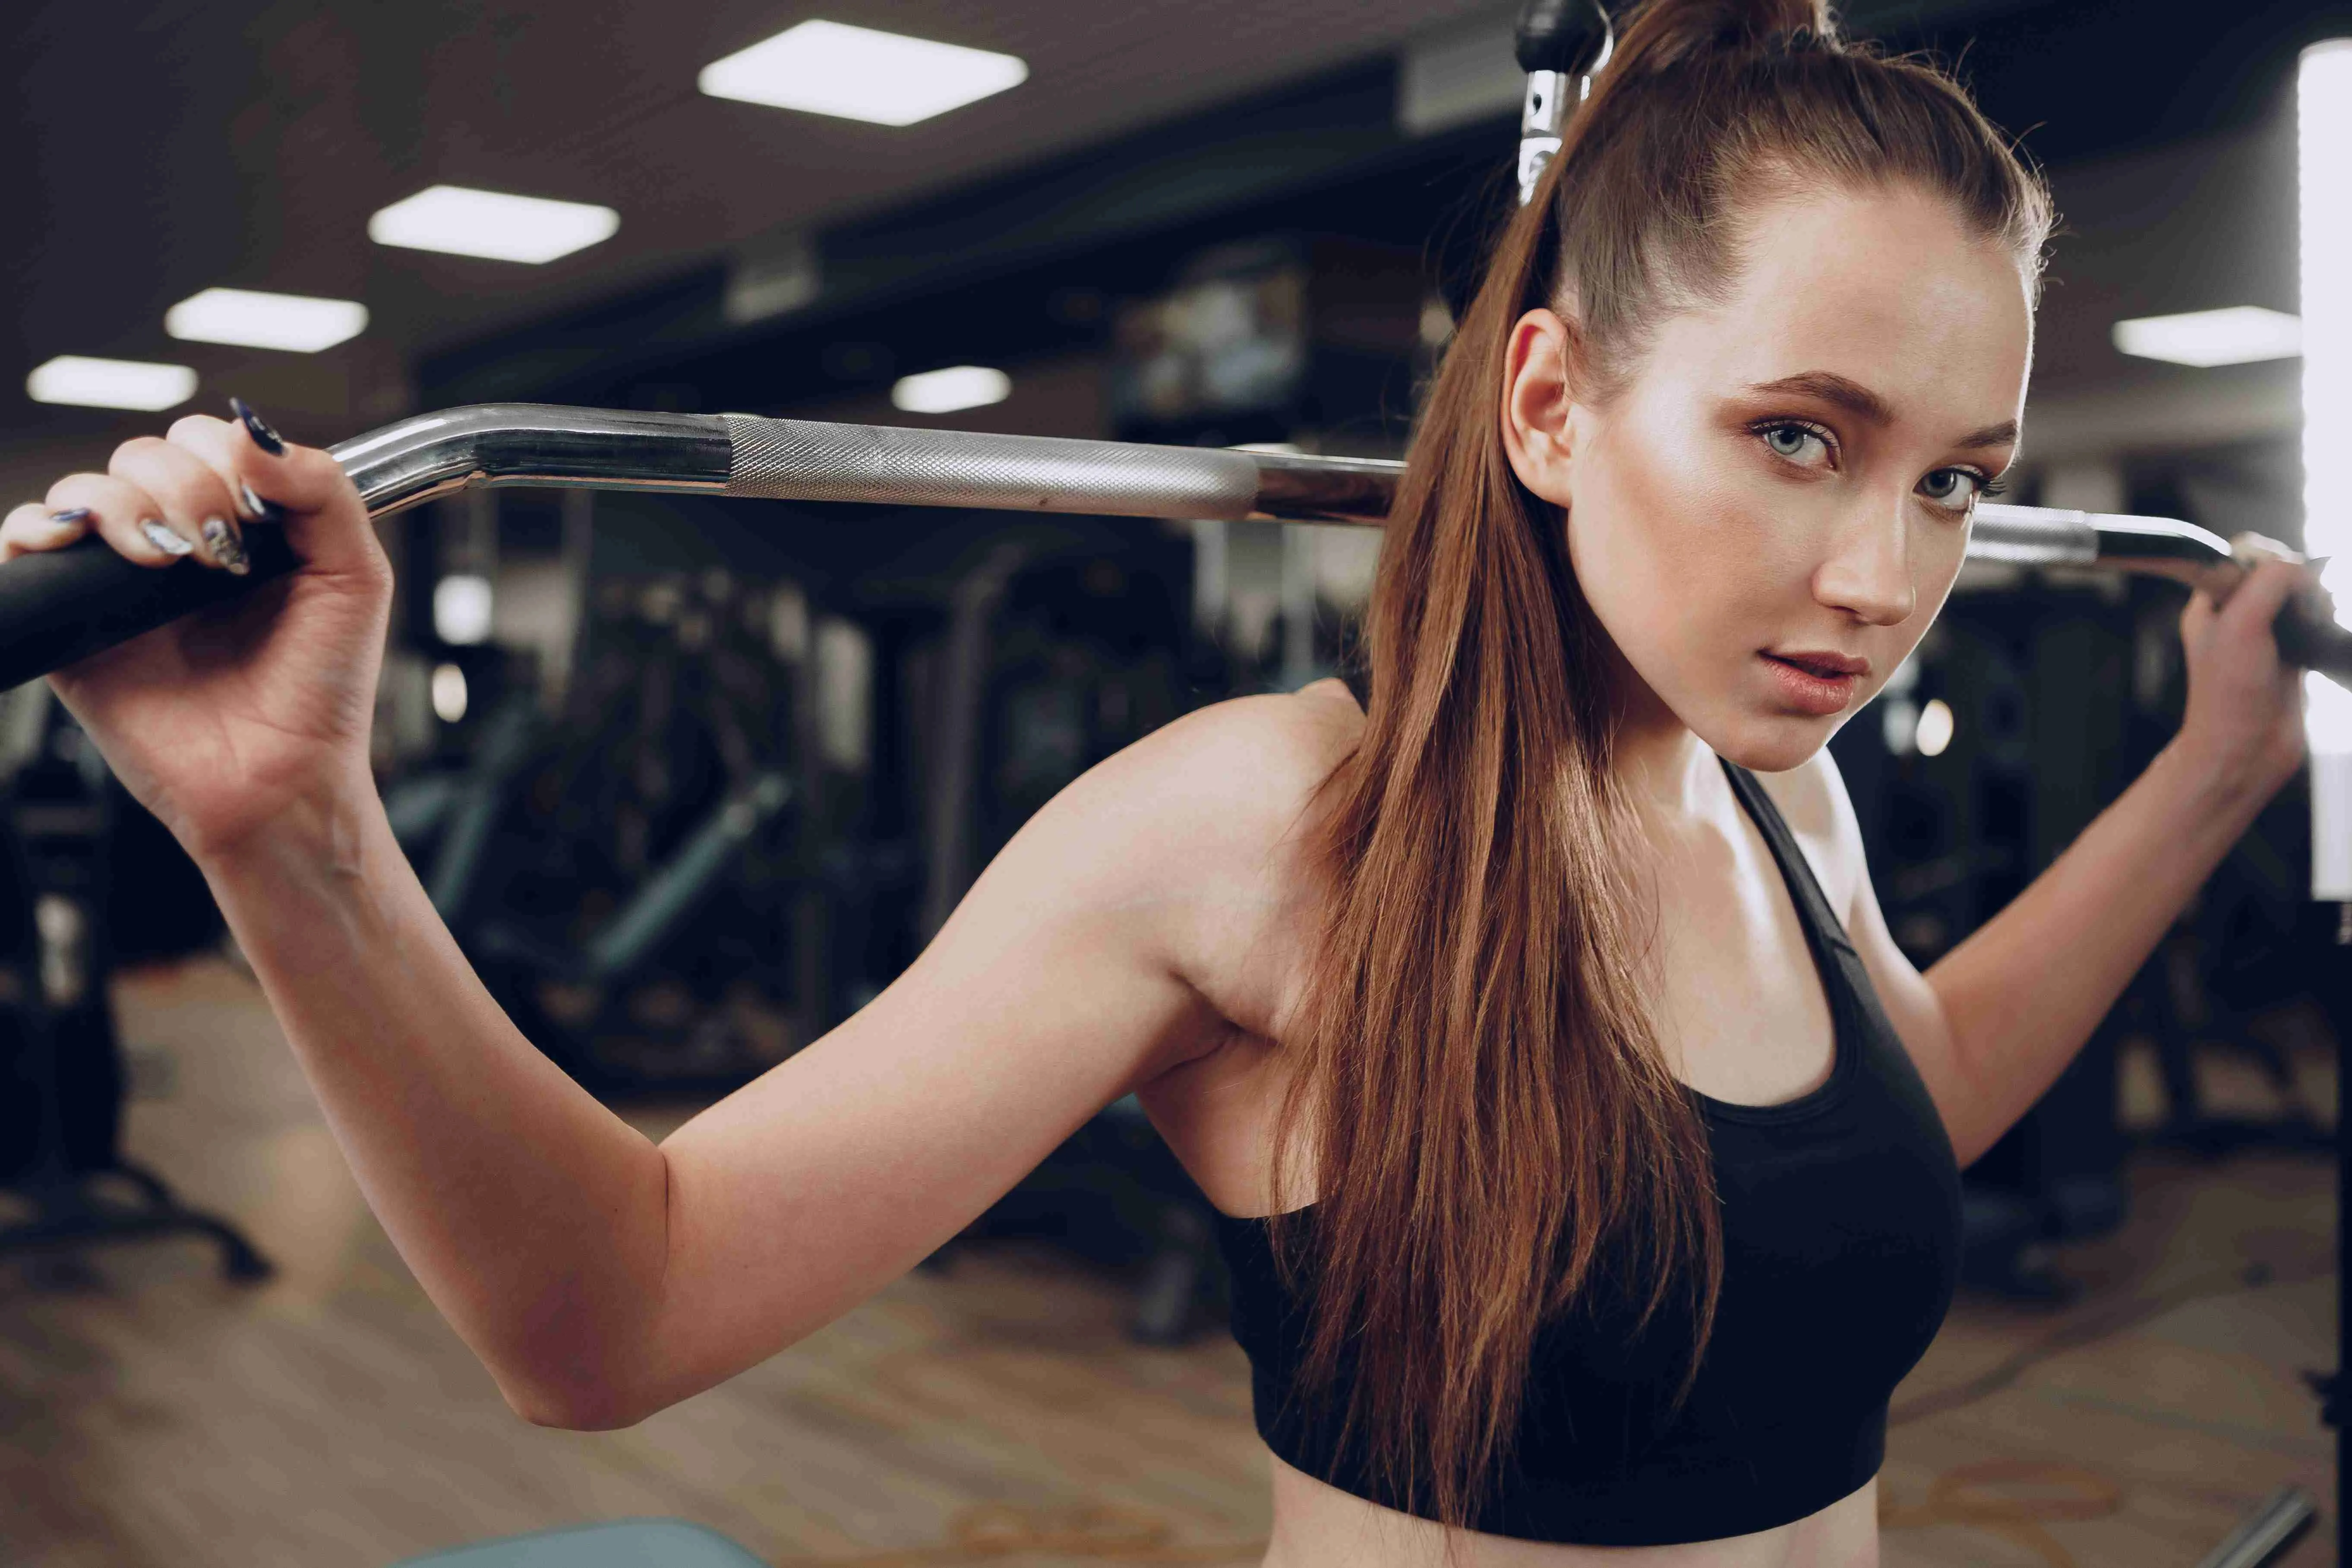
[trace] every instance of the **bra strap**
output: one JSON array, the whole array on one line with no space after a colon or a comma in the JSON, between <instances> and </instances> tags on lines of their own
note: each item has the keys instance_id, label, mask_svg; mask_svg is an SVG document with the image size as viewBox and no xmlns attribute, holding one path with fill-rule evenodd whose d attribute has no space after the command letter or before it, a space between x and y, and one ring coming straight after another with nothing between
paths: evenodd
<instances>
[{"instance_id":1,"label":"bra strap","mask_svg":"<svg viewBox=\"0 0 2352 1568\"><path fill-rule=\"evenodd\" d=\"M1759 829L1795 897L1801 916L1821 938L1837 947L1851 948L1851 939L1819 883L1812 868L1769 793L1751 772L1726 759L1719 759L1736 795Z\"/></svg>"}]
</instances>

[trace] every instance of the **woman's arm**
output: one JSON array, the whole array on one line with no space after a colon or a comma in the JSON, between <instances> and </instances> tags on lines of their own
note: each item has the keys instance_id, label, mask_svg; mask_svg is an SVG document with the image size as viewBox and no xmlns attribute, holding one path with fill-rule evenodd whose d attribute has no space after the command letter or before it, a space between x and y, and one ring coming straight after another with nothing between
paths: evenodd
<instances>
[{"instance_id":1,"label":"woman's arm","mask_svg":"<svg viewBox=\"0 0 2352 1568\"><path fill-rule=\"evenodd\" d=\"M2182 729L2139 779L2013 902L1921 975L1893 941L1870 886L1852 806L1825 752L1820 765L1833 861L1850 868L1849 931L1937 1103L1962 1164L1980 1155L2039 1098L2084 1045L2187 902L2302 760L2300 675L2280 666L2269 625L2302 570L2275 563L2263 565L2218 612L2202 594L2193 596L2181 622L2189 678L2189 700Z\"/></svg>"},{"instance_id":2,"label":"woman's arm","mask_svg":"<svg viewBox=\"0 0 2352 1568\"><path fill-rule=\"evenodd\" d=\"M205 868L374 1209L426 1289L520 1412L546 1425L624 1426L757 1363L826 1322L953 1237L1105 1103L1222 1037L1187 969L1239 925L1255 925L1278 888L1275 845L1304 795L1282 802L1289 721L1262 700L1198 715L1144 741L1071 786L1015 837L908 973L844 1025L655 1146L577 1088L512 1027L460 954L394 842L372 789L306 811Z\"/></svg>"},{"instance_id":3,"label":"woman's arm","mask_svg":"<svg viewBox=\"0 0 2352 1568\"><path fill-rule=\"evenodd\" d=\"M241 405L235 423L192 416L0 519L0 558L59 550L93 532L127 559L156 568L238 570L241 528L282 528L302 567L279 584L77 662L50 679L115 771L202 867L310 1080L368 1199L426 1289L522 1414L571 1426L623 1424L710 1384L803 1336L953 1236L1098 1107L1224 1041L1266 994L1265 964L1296 928L1288 846L1315 785L1348 743L1332 704L1281 697L1229 703L1171 725L1087 773L1022 829L909 971L854 1018L655 1147L572 1083L519 1034L472 972L394 840L368 767L368 732L391 599L391 570L352 482L325 452L292 446Z\"/></svg>"}]
</instances>

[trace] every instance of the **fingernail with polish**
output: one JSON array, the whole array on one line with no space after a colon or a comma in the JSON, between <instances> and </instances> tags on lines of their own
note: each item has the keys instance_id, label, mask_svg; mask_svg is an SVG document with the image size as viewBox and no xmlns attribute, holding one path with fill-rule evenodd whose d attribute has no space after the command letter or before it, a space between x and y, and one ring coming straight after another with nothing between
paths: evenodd
<instances>
[{"instance_id":1,"label":"fingernail with polish","mask_svg":"<svg viewBox=\"0 0 2352 1568\"><path fill-rule=\"evenodd\" d=\"M194 548L193 543L158 521L151 519L142 521L139 526L143 536L158 549L173 557L184 557L192 553Z\"/></svg>"},{"instance_id":2,"label":"fingernail with polish","mask_svg":"<svg viewBox=\"0 0 2352 1568\"><path fill-rule=\"evenodd\" d=\"M220 518L208 518L203 525L202 531L212 556L222 567L234 574L243 575L250 569L247 555L239 540Z\"/></svg>"},{"instance_id":3,"label":"fingernail with polish","mask_svg":"<svg viewBox=\"0 0 2352 1568\"><path fill-rule=\"evenodd\" d=\"M239 397L231 397L230 402L233 412L242 423L255 444L270 456L283 456L287 447L281 436Z\"/></svg>"},{"instance_id":4,"label":"fingernail with polish","mask_svg":"<svg viewBox=\"0 0 2352 1568\"><path fill-rule=\"evenodd\" d=\"M259 497L249 485L240 484L241 498L246 513L254 521L281 521L283 516L282 509L277 504Z\"/></svg>"},{"instance_id":5,"label":"fingernail with polish","mask_svg":"<svg viewBox=\"0 0 2352 1568\"><path fill-rule=\"evenodd\" d=\"M52 512L47 520L52 523L63 526L79 524L89 521L92 515L91 508L79 507Z\"/></svg>"}]
</instances>

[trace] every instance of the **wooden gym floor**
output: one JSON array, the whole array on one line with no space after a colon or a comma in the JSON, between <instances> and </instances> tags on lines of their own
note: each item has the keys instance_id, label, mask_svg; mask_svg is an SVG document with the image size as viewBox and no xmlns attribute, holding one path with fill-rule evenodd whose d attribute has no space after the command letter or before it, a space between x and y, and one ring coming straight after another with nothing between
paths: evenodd
<instances>
[{"instance_id":1,"label":"wooden gym floor","mask_svg":"<svg viewBox=\"0 0 2352 1568\"><path fill-rule=\"evenodd\" d=\"M1263 1550L1265 1458L1250 1428L1245 1363L1222 1334L1171 1351L1129 1343L1120 1290L1050 1255L994 1250L903 1281L803 1346L632 1431L592 1436L521 1426L424 1299L365 1210L254 987L229 968L209 962L139 973L121 984L121 1016L149 1089L131 1107L127 1144L194 1201L234 1215L281 1267L277 1280L255 1290L223 1284L200 1244L176 1241L0 1268L0 1558L13 1568L368 1568L472 1540L598 1518L674 1513L711 1525L780 1566L1250 1563ZM2333 1172L2320 1162L2263 1156L2209 1165L2150 1159L2136 1168L2133 1215L2124 1233L2062 1258L2090 1290L2059 1311L1966 1300L1896 1402L1882 1505L1890 1564L2192 1565L2272 1488L2294 1480L2331 1500L2332 1447L2298 1374L2334 1359ZM2332 1519L2289 1560L2304 1568L2335 1561Z\"/></svg>"}]
</instances>

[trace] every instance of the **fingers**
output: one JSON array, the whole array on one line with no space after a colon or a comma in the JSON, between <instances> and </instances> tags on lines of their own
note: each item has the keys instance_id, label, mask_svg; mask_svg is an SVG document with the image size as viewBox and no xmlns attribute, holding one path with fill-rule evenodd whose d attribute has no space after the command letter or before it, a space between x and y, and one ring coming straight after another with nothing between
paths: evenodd
<instances>
[{"instance_id":1,"label":"fingers","mask_svg":"<svg viewBox=\"0 0 2352 1568\"><path fill-rule=\"evenodd\" d=\"M2218 622L2226 626L2250 624L2256 628L2267 628L2273 623L2285 602L2307 579L2310 573L2301 564L2276 558L2265 558L2255 565L2217 614Z\"/></svg>"},{"instance_id":2,"label":"fingers","mask_svg":"<svg viewBox=\"0 0 2352 1568\"><path fill-rule=\"evenodd\" d=\"M89 530L89 515L77 510L54 515L49 506L26 502L10 510L0 521L0 563L22 554L59 549L86 535Z\"/></svg>"},{"instance_id":3,"label":"fingers","mask_svg":"<svg viewBox=\"0 0 2352 1568\"><path fill-rule=\"evenodd\" d=\"M121 445L110 464L110 475L134 487L161 508L161 520L185 549L208 564L242 575L248 566L237 523L238 501L219 474L188 449L160 438L143 437ZM157 541L168 550L172 541Z\"/></svg>"},{"instance_id":4,"label":"fingers","mask_svg":"<svg viewBox=\"0 0 2352 1568\"><path fill-rule=\"evenodd\" d=\"M246 521L284 527L297 553L312 567L328 571L383 570L381 549L356 491L338 464L322 450L287 444L267 423L240 403L235 403L236 420L193 415L175 422L169 433L170 444L195 457L217 476Z\"/></svg>"},{"instance_id":5,"label":"fingers","mask_svg":"<svg viewBox=\"0 0 2352 1568\"><path fill-rule=\"evenodd\" d=\"M68 476L52 486L46 499L46 510L52 519L77 514L87 531L97 533L127 560L149 567L166 567L194 553L194 545L164 521L164 508L141 488L111 475L85 473ZM70 538L58 538L53 542L27 541L32 546L54 549L72 542Z\"/></svg>"}]
</instances>

